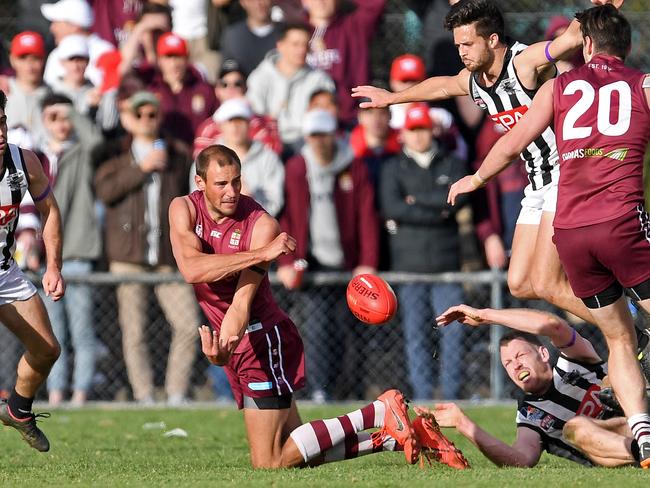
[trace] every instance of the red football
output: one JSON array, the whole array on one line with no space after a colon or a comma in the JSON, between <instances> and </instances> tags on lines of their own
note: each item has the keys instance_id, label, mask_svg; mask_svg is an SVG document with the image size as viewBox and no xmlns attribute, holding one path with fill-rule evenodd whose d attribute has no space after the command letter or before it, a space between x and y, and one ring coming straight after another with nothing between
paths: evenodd
<instances>
[{"instance_id":1,"label":"red football","mask_svg":"<svg viewBox=\"0 0 650 488\"><path fill-rule=\"evenodd\" d=\"M365 323L375 325L383 324L391 319L397 310L397 302L395 294L389 284L385 282L382 278L372 274L362 274L355 277L349 282L346 293L347 303L351 311L357 319Z\"/></svg>"}]
</instances>

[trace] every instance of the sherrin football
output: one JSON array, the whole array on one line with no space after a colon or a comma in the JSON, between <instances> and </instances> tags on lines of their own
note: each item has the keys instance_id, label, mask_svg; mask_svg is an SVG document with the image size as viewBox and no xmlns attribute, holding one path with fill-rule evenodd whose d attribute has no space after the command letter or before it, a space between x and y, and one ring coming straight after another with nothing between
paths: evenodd
<instances>
[{"instance_id":1,"label":"sherrin football","mask_svg":"<svg viewBox=\"0 0 650 488\"><path fill-rule=\"evenodd\" d=\"M349 282L346 293L347 303L349 308L356 318L365 323L373 325L383 324L391 319L397 310L397 300L394 292L388 283L378 276L371 274L362 274L356 276Z\"/></svg>"}]
</instances>

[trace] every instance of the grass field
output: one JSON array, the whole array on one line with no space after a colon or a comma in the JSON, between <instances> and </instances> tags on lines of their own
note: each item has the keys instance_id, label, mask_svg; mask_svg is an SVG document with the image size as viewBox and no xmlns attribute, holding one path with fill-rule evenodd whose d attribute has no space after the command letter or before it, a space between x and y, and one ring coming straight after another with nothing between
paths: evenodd
<instances>
[{"instance_id":1,"label":"grass field","mask_svg":"<svg viewBox=\"0 0 650 488\"><path fill-rule=\"evenodd\" d=\"M253 471L249 468L246 441L241 415L235 409L214 409L193 410L54 410L52 417L41 424L52 444L51 452L41 454L27 447L17 433L6 427L0 429L0 487L80 486L134 486L169 487L230 486L249 487L321 486L370 487L388 486L507 487L515 486L564 487L584 486L592 488L608 486L629 487L650 487L650 472L632 468L613 470L586 468L546 455L536 469L500 469L485 460L477 450L455 435L449 435L465 453L473 469L459 472L441 465L421 470L416 466L406 466L402 453L384 453L313 469L270 471ZM494 434L508 441L512 440L514 409L502 407L468 408L468 413ZM303 420L334 416L347 411L349 407L337 406L320 408L312 407L302 409ZM163 421L169 429L182 428L188 432L188 438L166 438L160 429L143 430L143 423Z\"/></svg>"}]
</instances>

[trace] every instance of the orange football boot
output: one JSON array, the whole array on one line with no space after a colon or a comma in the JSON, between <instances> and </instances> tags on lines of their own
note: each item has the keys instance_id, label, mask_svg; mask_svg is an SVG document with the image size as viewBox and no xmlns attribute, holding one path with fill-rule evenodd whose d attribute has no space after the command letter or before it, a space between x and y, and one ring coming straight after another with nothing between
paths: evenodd
<instances>
[{"instance_id":1,"label":"orange football boot","mask_svg":"<svg viewBox=\"0 0 650 488\"><path fill-rule=\"evenodd\" d=\"M410 464L416 464L420 453L420 446L408 414L408 407L405 402L403 394L398 389L393 389L385 392L377 398L385 404L384 425L381 429L373 433L371 437L375 446L382 444L386 436L390 436L403 448L406 460Z\"/></svg>"},{"instance_id":2,"label":"orange football boot","mask_svg":"<svg viewBox=\"0 0 650 488\"><path fill-rule=\"evenodd\" d=\"M433 415L417 416L412 424L422 448L422 457L420 460L421 467L424 467L424 459L430 462L432 459L456 469L465 469L470 467L468 461L464 456L460 449L456 448L453 442L448 439L441 431Z\"/></svg>"}]
</instances>

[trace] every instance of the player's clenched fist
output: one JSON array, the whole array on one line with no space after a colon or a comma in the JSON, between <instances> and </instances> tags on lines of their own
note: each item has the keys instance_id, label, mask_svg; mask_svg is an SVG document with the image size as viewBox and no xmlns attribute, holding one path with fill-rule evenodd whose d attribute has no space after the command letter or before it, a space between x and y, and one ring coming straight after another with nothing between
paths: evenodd
<instances>
[{"instance_id":1,"label":"player's clenched fist","mask_svg":"<svg viewBox=\"0 0 650 488\"><path fill-rule=\"evenodd\" d=\"M266 246L262 248L262 254L264 262L272 261L281 255L289 254L295 251L296 247L296 240L291 236L285 232L282 232L270 243Z\"/></svg>"}]
</instances>

